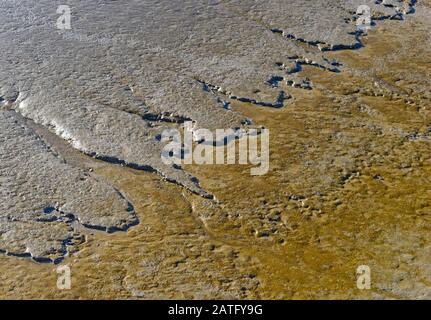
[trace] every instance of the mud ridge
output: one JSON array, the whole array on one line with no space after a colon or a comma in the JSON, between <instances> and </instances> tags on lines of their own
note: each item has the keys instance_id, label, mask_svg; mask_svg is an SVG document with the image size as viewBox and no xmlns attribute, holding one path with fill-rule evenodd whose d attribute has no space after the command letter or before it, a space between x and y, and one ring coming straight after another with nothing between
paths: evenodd
<instances>
[{"instance_id":1,"label":"mud ridge","mask_svg":"<svg viewBox=\"0 0 431 320\"><path fill-rule=\"evenodd\" d=\"M286 94L286 92L282 91L279 92L275 102L271 102L259 101L258 100L246 97L239 97L231 93L224 90L220 87L209 83L202 80L196 80L202 85L202 89L207 92L211 92L214 95L221 94L229 98L229 99L239 101L245 103L249 103L257 106L273 108L279 109L284 107L284 101L292 98L291 94ZM228 104L228 102L224 101L225 104Z\"/></svg>"}]
</instances>

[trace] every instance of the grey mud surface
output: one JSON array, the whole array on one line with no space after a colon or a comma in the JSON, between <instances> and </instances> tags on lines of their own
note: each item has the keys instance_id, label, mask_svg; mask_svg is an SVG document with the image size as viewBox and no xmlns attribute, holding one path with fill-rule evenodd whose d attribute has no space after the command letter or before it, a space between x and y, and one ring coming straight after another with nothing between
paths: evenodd
<instances>
[{"instance_id":1,"label":"grey mud surface","mask_svg":"<svg viewBox=\"0 0 431 320\"><path fill-rule=\"evenodd\" d=\"M138 222L132 205L114 188L83 171L67 164L46 145L33 130L26 126L25 121L13 111L5 111L0 113L0 139L2 146L0 161L1 182L0 191L2 201L0 202L1 218L0 231L1 235L0 246L7 254L20 256L25 255L30 256L37 261L58 261L67 251L67 246L83 239L82 235L75 231L73 226L75 222L89 228L98 229L109 232L124 230Z\"/></svg>"},{"instance_id":2,"label":"grey mud surface","mask_svg":"<svg viewBox=\"0 0 431 320\"><path fill-rule=\"evenodd\" d=\"M376 21L384 19L403 19L406 14L414 13L415 1L331 1L276 0L258 1L244 0L218 1L214 0L84 1L67 1L72 10L72 30L56 29L57 8L61 1L19 1L1 0L0 5L0 41L2 45L0 59L0 166L1 174L0 249L8 254L30 256L39 261L55 261L67 254L67 248L83 238L74 228L74 223L110 232L126 229L137 222L132 205L117 190L87 173L64 162L28 125L28 121L41 125L68 142L73 148L98 159L158 173L166 179L204 197L212 196L200 187L197 179L180 168L164 165L159 157L163 144L157 139L164 129L181 126L182 121L193 120L198 128L236 128L251 121L230 109L230 103L235 100L249 102L250 106L285 107L294 97L284 91L286 85L312 90L313 82L300 76L301 65L311 65L329 72L343 72L342 64L325 58L325 51L360 48L360 38L356 30L356 8L364 3L373 9Z\"/></svg>"}]
</instances>

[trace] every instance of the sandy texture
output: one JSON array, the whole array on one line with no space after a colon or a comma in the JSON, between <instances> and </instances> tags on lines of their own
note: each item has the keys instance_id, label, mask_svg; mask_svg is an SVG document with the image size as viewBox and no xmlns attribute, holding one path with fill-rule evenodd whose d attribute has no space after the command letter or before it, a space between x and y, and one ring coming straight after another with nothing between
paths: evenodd
<instances>
[{"instance_id":1,"label":"sandy texture","mask_svg":"<svg viewBox=\"0 0 431 320\"><path fill-rule=\"evenodd\" d=\"M106 234L71 225L86 239L62 262L72 269L72 290L61 291L56 288L56 273L51 264L35 264L28 259L0 255L0 295L12 298L244 298L294 299L299 298L431 298L430 249L430 148L430 2L422 1L415 5L414 15L408 15L405 21L388 20L362 40L365 47L358 50L328 50L339 45L354 45L356 39L341 31L329 37L324 35L332 28L323 22L312 33L311 28L283 25L282 12L260 1L186 2L180 9L170 2L159 1L150 8L166 13L161 30L156 28L159 18L146 17L151 23L151 33L141 24L139 30L149 42L148 51L155 50L151 59L141 51L144 46L130 47L91 41L64 42L68 59L26 68L21 64L0 64L12 77L2 77L3 109L12 108L41 125L30 137L41 136L42 158L49 157L48 166L54 166L59 158L48 156L47 144L65 160L68 169L61 172L67 178L69 170L89 173L109 182L133 205L140 223L124 233ZM91 159L73 150L68 143L87 154L109 156L126 163L152 166L153 153L134 149L150 145L150 152L158 149L152 138L165 127L177 127L186 116L202 126L237 125L246 117L271 130L271 159L269 175L251 178L248 166L188 166L183 169L199 178L201 187L194 194L178 185L164 183L157 174ZM361 291L356 286L356 267L368 264L372 273L372 289ZM352 16L346 4L341 7L325 2L337 22ZM18 61L17 52L34 58L38 51L12 50L5 46L3 60ZM320 21L317 14L304 14L298 8L297 23ZM289 97L280 108L268 108L277 98L281 90ZM397 11L387 4L375 15L392 17ZM131 22L145 11L132 6L127 14ZM67 74L54 73L67 60L79 59L80 64L65 64ZM14 86L21 83L29 85L28 90L14 96ZM219 28L204 26L209 17L221 22ZM51 228L52 238L62 238L66 231ZM81 27L91 23L102 28L105 24L81 18ZM12 238L2 238L5 247L21 243ZM115 69L105 82L99 77L102 71ZM216 196L217 201L196 195L203 191ZM128 26L120 23L127 13L115 17L128 35ZM109 2L97 10L111 10L117 3ZM167 110L172 113L165 122L158 115ZM230 110L219 103L217 98L230 102ZM203 42L201 38L208 39L208 46L189 47ZM39 50L53 51L55 41ZM107 186L102 183L93 191L97 194ZM178 30L178 39L172 39L170 30ZM53 77L36 77L40 70ZM9 47L26 45L22 39ZM164 37L151 37L157 29ZM29 159L36 148L28 147ZM352 28L348 21L339 28ZM298 40L287 36L296 31ZM96 17L96 9L85 13ZM181 179L179 184L186 185L187 179ZM142 54L138 63L134 54ZM16 203L27 204L22 197ZM38 26L45 29L43 19ZM38 172L35 165L29 172Z\"/></svg>"}]
</instances>

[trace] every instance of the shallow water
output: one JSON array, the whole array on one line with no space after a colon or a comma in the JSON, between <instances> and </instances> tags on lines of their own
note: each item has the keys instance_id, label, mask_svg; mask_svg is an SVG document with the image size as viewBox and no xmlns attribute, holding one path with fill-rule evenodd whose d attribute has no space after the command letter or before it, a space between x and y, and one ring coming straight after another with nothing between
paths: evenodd
<instances>
[{"instance_id":1,"label":"shallow water","mask_svg":"<svg viewBox=\"0 0 431 320\"><path fill-rule=\"evenodd\" d=\"M122 192L133 204L140 224L123 233L107 234L76 226L76 230L86 236L86 242L77 245L74 253L63 261L72 269L72 291L57 291L55 267L13 257L0 256L0 292L3 297L82 298L408 298L430 297L430 218L431 198L429 192L430 161L429 66L429 13L424 5L404 22L390 21L374 31L364 40L366 47L360 50L325 53L343 63L343 72L337 73L305 65L301 75L312 80L314 90L282 87L294 97L283 109L264 108L232 101L234 112L265 126L271 130L271 168L268 176L250 177L248 166L186 166L186 170L199 178L203 189L217 196L217 202L202 198L177 185L165 183L157 174L130 169L91 159L75 151L42 127L36 130L73 167L93 173ZM356 288L356 267L368 264L372 271L372 291L361 291Z\"/></svg>"}]
</instances>

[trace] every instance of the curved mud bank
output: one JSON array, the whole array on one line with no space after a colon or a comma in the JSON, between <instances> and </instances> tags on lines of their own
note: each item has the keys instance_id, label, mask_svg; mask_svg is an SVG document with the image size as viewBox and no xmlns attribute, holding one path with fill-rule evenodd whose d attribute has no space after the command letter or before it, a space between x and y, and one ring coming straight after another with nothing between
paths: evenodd
<instances>
[{"instance_id":1,"label":"curved mud bank","mask_svg":"<svg viewBox=\"0 0 431 320\"><path fill-rule=\"evenodd\" d=\"M0 250L8 255L30 257L37 262L60 262L68 252L71 247L83 241L85 237L74 229L72 225L76 222L85 227L110 232L127 230L131 226L138 223L132 204L117 190L93 175L67 164L44 143L34 130L28 127L25 121L13 111L0 111L0 139L2 148L0 160L1 194L0 210L2 213L0 227Z\"/></svg>"}]
</instances>

